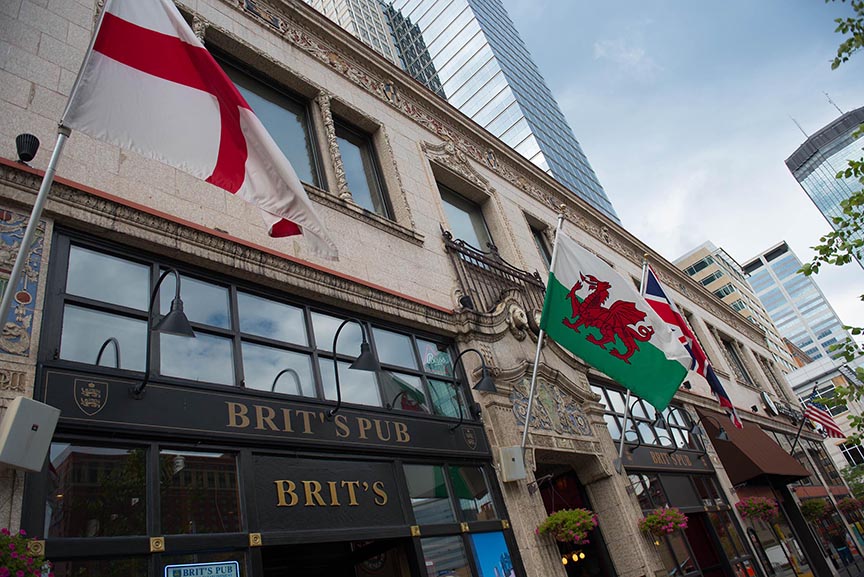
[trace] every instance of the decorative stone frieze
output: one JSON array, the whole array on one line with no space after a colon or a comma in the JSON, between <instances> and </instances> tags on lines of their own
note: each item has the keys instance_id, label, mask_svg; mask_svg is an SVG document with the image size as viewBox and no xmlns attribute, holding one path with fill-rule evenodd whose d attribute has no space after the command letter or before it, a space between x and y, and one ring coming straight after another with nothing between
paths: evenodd
<instances>
[{"instance_id":1,"label":"decorative stone frieze","mask_svg":"<svg viewBox=\"0 0 864 577\"><path fill-rule=\"evenodd\" d=\"M41 267L46 225L44 221L40 221L36 231L31 249L23 268L17 289L13 296L13 302L8 315L4 320L0 336L0 351L14 355L25 357L29 356L36 299ZM0 269L11 271L14 266L30 215L12 210L0 209Z\"/></svg>"}]
</instances>

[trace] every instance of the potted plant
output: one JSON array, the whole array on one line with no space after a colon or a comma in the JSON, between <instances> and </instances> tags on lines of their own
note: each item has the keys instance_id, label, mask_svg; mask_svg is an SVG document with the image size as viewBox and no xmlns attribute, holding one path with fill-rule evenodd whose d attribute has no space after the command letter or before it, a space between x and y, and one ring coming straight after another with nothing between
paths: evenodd
<instances>
[{"instance_id":1,"label":"potted plant","mask_svg":"<svg viewBox=\"0 0 864 577\"><path fill-rule=\"evenodd\" d=\"M828 511L827 502L823 499L811 499L801 503L800 510L807 521L814 522L825 517Z\"/></svg>"},{"instance_id":2,"label":"potted plant","mask_svg":"<svg viewBox=\"0 0 864 577\"><path fill-rule=\"evenodd\" d=\"M760 520L769 523L777 517L779 513L779 508L776 500L770 498L760 497L748 497L737 502L735 506L742 518Z\"/></svg>"},{"instance_id":3,"label":"potted plant","mask_svg":"<svg viewBox=\"0 0 864 577\"><path fill-rule=\"evenodd\" d=\"M582 508L570 509L560 510L549 515L537 528L535 532L542 535L550 535L559 542L572 543L579 545L588 544L588 533L598 525L598 518L592 511Z\"/></svg>"},{"instance_id":4,"label":"potted plant","mask_svg":"<svg viewBox=\"0 0 864 577\"><path fill-rule=\"evenodd\" d=\"M641 531L648 533L656 537L668 535L687 528L687 517L677 508L672 507L670 508L659 508L648 514L639 521L639 527Z\"/></svg>"},{"instance_id":5,"label":"potted plant","mask_svg":"<svg viewBox=\"0 0 864 577\"><path fill-rule=\"evenodd\" d=\"M7 528L1 528L0 533L0 577L41 577L47 572L48 577L53 577L54 573L50 572L51 564L45 560L41 544L37 540L28 538L24 530L14 533Z\"/></svg>"},{"instance_id":6,"label":"potted plant","mask_svg":"<svg viewBox=\"0 0 864 577\"><path fill-rule=\"evenodd\" d=\"M864 508L864 501L851 497L847 497L837 501L837 508L849 518L854 513L860 511Z\"/></svg>"}]
</instances>

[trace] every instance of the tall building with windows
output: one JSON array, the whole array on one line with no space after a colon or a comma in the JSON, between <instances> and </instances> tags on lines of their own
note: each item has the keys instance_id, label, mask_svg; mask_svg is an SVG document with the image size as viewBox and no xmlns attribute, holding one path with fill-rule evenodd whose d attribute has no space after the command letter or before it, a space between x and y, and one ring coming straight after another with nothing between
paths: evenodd
<instances>
[{"instance_id":1,"label":"tall building with windows","mask_svg":"<svg viewBox=\"0 0 864 577\"><path fill-rule=\"evenodd\" d=\"M392 28L395 46L402 68L494 135L555 178L578 196L618 223L618 217L587 158L500 0L383 0L379 10L386 14ZM372 46L377 46L363 35L379 17L368 14L368 10L352 10L347 7L358 2L372 4L371 0L305 0L311 5Z\"/></svg>"},{"instance_id":2,"label":"tall building with windows","mask_svg":"<svg viewBox=\"0 0 864 577\"><path fill-rule=\"evenodd\" d=\"M840 353L828 351L831 345L844 342L850 336L821 290L813 279L798 272L803 263L784 241L745 262L742 268L751 287L758 297L780 334L814 360L824 357L837 357Z\"/></svg>"},{"instance_id":3,"label":"tall building with windows","mask_svg":"<svg viewBox=\"0 0 864 577\"><path fill-rule=\"evenodd\" d=\"M862 185L852 175L837 179L837 174L847 168L849 160L860 160L864 155L864 136L855 136L856 131L864 122L864 106L855 110L845 113L809 137L785 162L787 167L804 190L832 227L836 227L832 219L842 215L841 202L849 197L855 192L861 190ZM858 259L859 264L864 268L864 260ZM864 232L860 232L857 238L864 238Z\"/></svg>"},{"instance_id":4,"label":"tall building with windows","mask_svg":"<svg viewBox=\"0 0 864 577\"><path fill-rule=\"evenodd\" d=\"M366 44L384 56L393 63L399 65L401 61L393 42L390 25L381 8L380 0L306 0L309 4Z\"/></svg>"},{"instance_id":5,"label":"tall building with windows","mask_svg":"<svg viewBox=\"0 0 864 577\"><path fill-rule=\"evenodd\" d=\"M775 362L785 374L796 368L794 361L770 317L746 280L741 266L723 249L717 247L709 241L697 247L675 260L674 264L736 311L765 332L766 343Z\"/></svg>"}]
</instances>

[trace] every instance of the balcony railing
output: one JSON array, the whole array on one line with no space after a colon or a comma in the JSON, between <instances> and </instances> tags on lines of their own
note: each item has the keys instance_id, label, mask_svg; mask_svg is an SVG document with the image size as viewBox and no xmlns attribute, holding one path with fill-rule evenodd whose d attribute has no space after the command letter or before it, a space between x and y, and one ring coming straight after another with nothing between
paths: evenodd
<instances>
[{"instance_id":1,"label":"balcony railing","mask_svg":"<svg viewBox=\"0 0 864 577\"><path fill-rule=\"evenodd\" d=\"M503 259L494 245L489 245L489 252L484 252L459 239L454 239L451 232L441 229L446 249L455 267L463 295L470 297L470 301L463 298L463 306L484 313L492 312L508 293L515 291L521 295L526 312L542 309L545 292L545 286L538 272L529 273L512 266Z\"/></svg>"}]
</instances>

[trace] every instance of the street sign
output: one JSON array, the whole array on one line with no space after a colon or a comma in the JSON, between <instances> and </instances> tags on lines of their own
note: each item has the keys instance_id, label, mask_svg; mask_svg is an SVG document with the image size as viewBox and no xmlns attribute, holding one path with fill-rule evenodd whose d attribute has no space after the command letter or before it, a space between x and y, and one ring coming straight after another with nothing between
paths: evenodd
<instances>
[{"instance_id":1,"label":"street sign","mask_svg":"<svg viewBox=\"0 0 864 577\"><path fill-rule=\"evenodd\" d=\"M164 572L164 577L240 577L240 569L238 561L227 561L223 562L184 564L166 566Z\"/></svg>"}]
</instances>

